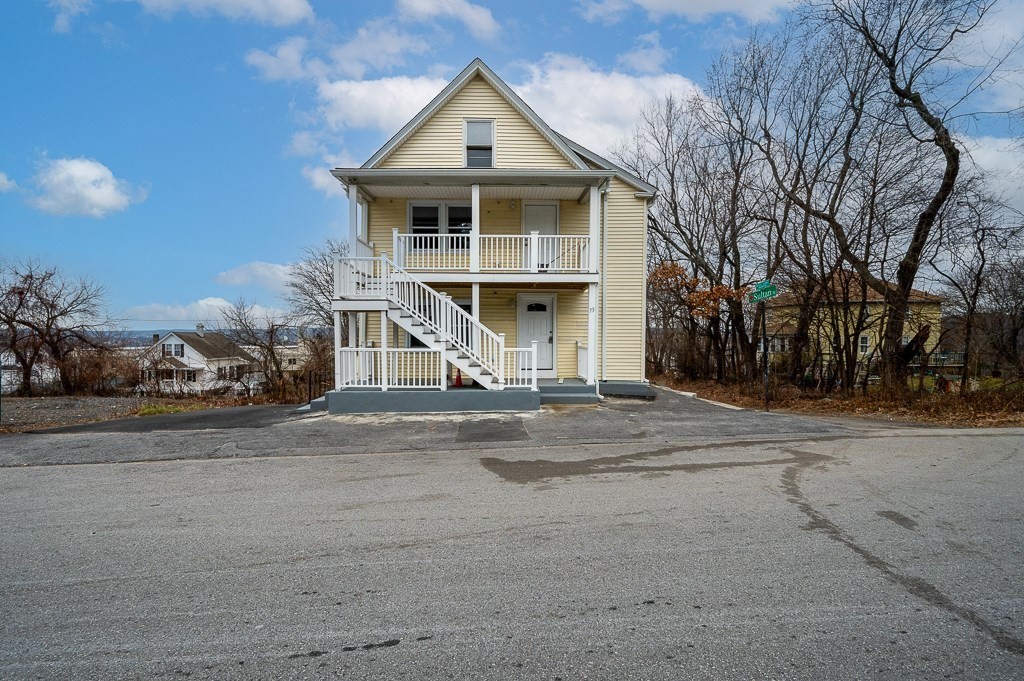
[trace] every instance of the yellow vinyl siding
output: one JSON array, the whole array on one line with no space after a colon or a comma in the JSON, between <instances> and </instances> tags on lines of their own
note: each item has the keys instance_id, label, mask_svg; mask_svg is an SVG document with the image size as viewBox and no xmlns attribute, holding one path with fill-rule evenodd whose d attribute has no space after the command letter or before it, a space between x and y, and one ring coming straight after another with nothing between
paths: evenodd
<instances>
[{"instance_id":1,"label":"yellow vinyl siding","mask_svg":"<svg viewBox=\"0 0 1024 681\"><path fill-rule=\"evenodd\" d=\"M607 315L606 329L607 339L606 379L636 381L644 379L644 340L645 336L643 303L646 277L645 248L646 221L645 201L634 197L635 189L615 177L610 184L607 202L607 267L605 271ZM600 374L601 360L599 356L598 369Z\"/></svg>"},{"instance_id":2,"label":"yellow vinyl siding","mask_svg":"<svg viewBox=\"0 0 1024 681\"><path fill-rule=\"evenodd\" d=\"M539 131L482 78L478 77L471 81L377 166L383 168L453 168L464 167L464 140L463 125L466 118L495 119L495 168L570 168L574 167Z\"/></svg>"},{"instance_id":3,"label":"yellow vinyl siding","mask_svg":"<svg viewBox=\"0 0 1024 681\"><path fill-rule=\"evenodd\" d=\"M587 292L583 291L560 291L557 296L556 311L557 317L556 321L558 345L557 350L557 375L561 378L575 378L577 374L577 355L576 340L582 341L585 345L588 337Z\"/></svg>"}]
</instances>

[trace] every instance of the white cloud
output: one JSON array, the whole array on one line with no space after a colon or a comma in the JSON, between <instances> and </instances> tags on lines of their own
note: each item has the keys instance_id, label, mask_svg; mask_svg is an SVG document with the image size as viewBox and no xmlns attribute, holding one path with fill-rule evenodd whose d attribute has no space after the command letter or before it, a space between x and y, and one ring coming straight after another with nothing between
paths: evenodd
<instances>
[{"instance_id":1,"label":"white cloud","mask_svg":"<svg viewBox=\"0 0 1024 681\"><path fill-rule=\"evenodd\" d=\"M540 63L527 66L529 77L526 82L512 87L550 126L598 153L607 153L620 140L627 136L639 121L642 106L671 92L685 96L699 89L693 82L681 75L673 73L636 76L617 71L604 72L582 58L550 53Z\"/></svg>"},{"instance_id":2,"label":"white cloud","mask_svg":"<svg viewBox=\"0 0 1024 681\"><path fill-rule=\"evenodd\" d=\"M6 193L14 190L17 188L17 184L4 173L0 171L0 193Z\"/></svg>"},{"instance_id":3,"label":"white cloud","mask_svg":"<svg viewBox=\"0 0 1024 681\"><path fill-rule=\"evenodd\" d=\"M67 33L71 31L71 22L73 18L80 14L87 14L91 8L91 0L49 0L49 5L56 13L53 26L53 31L59 33Z\"/></svg>"},{"instance_id":4,"label":"white cloud","mask_svg":"<svg viewBox=\"0 0 1024 681\"><path fill-rule=\"evenodd\" d=\"M276 293L287 291L287 284L291 277L292 266L258 261L253 261L219 273L214 280L218 283L230 286L258 285Z\"/></svg>"},{"instance_id":5,"label":"white cloud","mask_svg":"<svg viewBox=\"0 0 1024 681\"><path fill-rule=\"evenodd\" d=\"M318 86L319 112L330 129L371 129L395 132L410 119L447 85L447 80L441 78L400 76L369 80L351 80L321 81Z\"/></svg>"},{"instance_id":6,"label":"white cloud","mask_svg":"<svg viewBox=\"0 0 1024 681\"><path fill-rule=\"evenodd\" d=\"M332 198L341 197L345 196L344 188L341 184L330 172L330 168L325 165L304 165L301 171L303 177L305 177L312 187L324 193L327 197Z\"/></svg>"},{"instance_id":7,"label":"white cloud","mask_svg":"<svg viewBox=\"0 0 1024 681\"><path fill-rule=\"evenodd\" d=\"M335 154L324 153L321 159L321 163L317 165L308 164L303 166L301 173L307 180L313 188L324 193L329 199L346 196L343 186L331 173L331 169L341 167L358 167L362 163L354 159L347 151L343 150L339 153Z\"/></svg>"},{"instance_id":8,"label":"white cloud","mask_svg":"<svg viewBox=\"0 0 1024 681\"><path fill-rule=\"evenodd\" d=\"M293 24L312 19L314 15L312 8L307 0L136 0L146 11L166 16L172 15L179 11L186 11L196 15L215 13L234 20L245 20L280 26Z\"/></svg>"},{"instance_id":9,"label":"white cloud","mask_svg":"<svg viewBox=\"0 0 1024 681\"><path fill-rule=\"evenodd\" d=\"M657 73L662 71L663 65L671 55L671 51L661 46L659 33L655 31L638 36L636 47L632 50L618 56L618 64L637 72L644 73Z\"/></svg>"},{"instance_id":10,"label":"white cloud","mask_svg":"<svg viewBox=\"0 0 1024 681\"><path fill-rule=\"evenodd\" d=\"M288 145L285 150L288 155L301 157L310 156L320 153L324 153L325 149L320 139L320 133L310 130L305 130L294 133Z\"/></svg>"},{"instance_id":11,"label":"white cloud","mask_svg":"<svg viewBox=\"0 0 1024 681\"><path fill-rule=\"evenodd\" d=\"M461 21L474 37L480 40L489 40L495 38L500 30L500 26L489 9L472 3L467 0L398 0L397 7L401 17L407 20L429 20L439 17L452 18Z\"/></svg>"},{"instance_id":12,"label":"white cloud","mask_svg":"<svg viewBox=\"0 0 1024 681\"><path fill-rule=\"evenodd\" d=\"M96 160L80 157L44 161L40 171L34 178L38 192L30 199L31 204L43 212L59 215L82 215L100 218L110 213L124 210L132 203L138 203L145 200L147 192L115 177L109 168Z\"/></svg>"},{"instance_id":13,"label":"white cloud","mask_svg":"<svg viewBox=\"0 0 1024 681\"><path fill-rule=\"evenodd\" d=\"M792 4L792 0L578 0L579 10L584 19L590 22L599 21L609 24L617 22L634 6L647 12L649 19L657 21L667 16L680 16L693 21L700 21L715 14L733 14L741 16L751 21L769 21L777 18L779 10Z\"/></svg>"},{"instance_id":14,"label":"white cloud","mask_svg":"<svg viewBox=\"0 0 1024 681\"><path fill-rule=\"evenodd\" d=\"M151 303L128 308L124 312L126 322L220 322L224 309L232 307L233 303L221 297L206 297L193 302L182 304ZM254 305L253 313L257 319L270 318L279 320L286 317L286 312L278 308Z\"/></svg>"},{"instance_id":15,"label":"white cloud","mask_svg":"<svg viewBox=\"0 0 1024 681\"><path fill-rule=\"evenodd\" d=\"M431 44L425 39L400 30L393 22L383 19L377 19L368 22L357 30L355 37L343 44L332 48L330 52L337 73L355 78L362 78L369 68L380 70L404 65L406 54L425 54L431 50Z\"/></svg>"},{"instance_id":16,"label":"white cloud","mask_svg":"<svg viewBox=\"0 0 1024 681\"><path fill-rule=\"evenodd\" d=\"M1002 196L1013 208L1024 212L1024 150L1018 140L1010 138L989 136L962 139L963 144L969 152L972 160L986 175L986 183L991 191Z\"/></svg>"},{"instance_id":17,"label":"white cloud","mask_svg":"<svg viewBox=\"0 0 1024 681\"><path fill-rule=\"evenodd\" d=\"M305 60L305 53L307 46L306 38L296 36L288 39L277 45L273 49L273 53L255 49L250 50L245 56L246 63L260 71L261 77L267 80L297 80L325 75L326 67L318 60Z\"/></svg>"}]
</instances>

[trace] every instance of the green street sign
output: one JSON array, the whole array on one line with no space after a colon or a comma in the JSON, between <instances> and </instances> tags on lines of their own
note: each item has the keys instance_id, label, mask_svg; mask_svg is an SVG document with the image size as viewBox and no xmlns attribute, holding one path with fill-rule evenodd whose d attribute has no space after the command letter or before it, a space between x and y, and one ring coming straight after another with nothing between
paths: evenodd
<instances>
[{"instance_id":1,"label":"green street sign","mask_svg":"<svg viewBox=\"0 0 1024 681\"><path fill-rule=\"evenodd\" d=\"M766 287L757 289L749 294L749 302L754 303L772 298L778 295L778 290L776 286L770 284Z\"/></svg>"},{"instance_id":2,"label":"green street sign","mask_svg":"<svg viewBox=\"0 0 1024 681\"><path fill-rule=\"evenodd\" d=\"M760 291L768 288L772 286L771 282L769 280L765 280L760 282L755 285L755 291Z\"/></svg>"}]
</instances>

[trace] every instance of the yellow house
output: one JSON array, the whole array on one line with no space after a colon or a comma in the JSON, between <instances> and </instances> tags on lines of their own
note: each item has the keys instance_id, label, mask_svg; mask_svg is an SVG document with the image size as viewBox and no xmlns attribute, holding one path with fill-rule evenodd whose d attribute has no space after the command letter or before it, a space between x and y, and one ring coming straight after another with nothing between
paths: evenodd
<instances>
[{"instance_id":1,"label":"yellow house","mask_svg":"<svg viewBox=\"0 0 1024 681\"><path fill-rule=\"evenodd\" d=\"M481 60L476 59L360 168L336 168L331 173L344 185L349 201L349 252L335 261L336 390L328 394L328 408L333 412L485 410L537 408L541 402L595 402L601 392L645 391L645 284L647 212L656 188L553 130ZM348 315L348 338L341 338L342 315Z\"/></svg>"},{"instance_id":2,"label":"yellow house","mask_svg":"<svg viewBox=\"0 0 1024 681\"><path fill-rule=\"evenodd\" d=\"M832 278L828 294L823 296L815 312L809 331L808 358L818 354L826 363L835 357L835 345L848 337L852 343L852 349L859 363L877 354L883 330L885 306L883 297L876 291L868 287L863 294L859 276L848 270L840 270ZM905 346L926 325L930 326L930 334L924 346L925 352L933 352L938 343L941 326L942 297L912 288L909 298L902 342ZM789 352L792 348L792 341L801 307L800 296L791 291L782 293L768 303L769 348L772 353Z\"/></svg>"}]
</instances>

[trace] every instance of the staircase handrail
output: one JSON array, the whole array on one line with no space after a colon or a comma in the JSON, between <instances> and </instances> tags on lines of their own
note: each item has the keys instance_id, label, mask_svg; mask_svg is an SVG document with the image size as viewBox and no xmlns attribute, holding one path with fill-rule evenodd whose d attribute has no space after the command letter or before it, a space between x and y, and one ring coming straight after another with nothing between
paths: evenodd
<instances>
[{"instance_id":1,"label":"staircase handrail","mask_svg":"<svg viewBox=\"0 0 1024 681\"><path fill-rule=\"evenodd\" d=\"M381 255L382 273L385 280L382 287L388 299L410 314L439 337L440 342L448 342L475 360L495 377L499 385L504 384L504 339L485 326L452 301L450 296L444 296L425 284L384 255ZM474 348L472 342L461 334L460 330L472 332L471 337L478 340L479 348ZM404 284L416 291L411 296L408 291L401 291ZM415 301L426 304L416 305Z\"/></svg>"}]
</instances>

